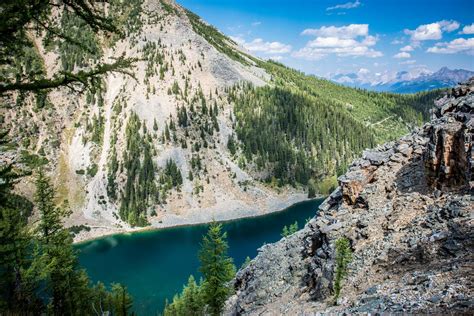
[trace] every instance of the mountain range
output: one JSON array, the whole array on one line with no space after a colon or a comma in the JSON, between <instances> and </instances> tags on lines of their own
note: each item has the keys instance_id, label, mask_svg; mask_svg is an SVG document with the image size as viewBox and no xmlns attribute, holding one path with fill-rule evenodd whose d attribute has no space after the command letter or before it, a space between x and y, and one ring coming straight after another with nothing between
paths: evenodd
<instances>
[{"instance_id":1,"label":"mountain range","mask_svg":"<svg viewBox=\"0 0 474 316\"><path fill-rule=\"evenodd\" d=\"M262 60L249 54L235 42L191 12L171 1L164 0L136 1L123 6L112 1L108 13L121 17L122 36L104 38L71 14L58 11L60 27L69 38L79 34L88 51L66 41L49 42L46 34L32 34L33 45L18 60L19 65L28 65L37 76L46 76L55 70L72 72L89 68L97 62L125 56L137 60L127 73L113 73L91 83L91 87L82 93L67 87L20 99L12 99L10 103L20 102L23 107L12 106L3 112L2 118L12 140L18 144L16 151L7 155L4 159L20 161L24 168L34 170L42 164L58 188L57 203L67 203L73 214L65 224L80 228L75 240L151 225L159 227L228 219L274 211L316 194L327 194L336 184L336 176L342 174L352 160L365 149L407 133L428 118L428 111L437 92L407 96L369 92L345 87L296 71L276 62ZM32 200L33 181L26 176L16 188Z\"/></svg>"},{"instance_id":2,"label":"mountain range","mask_svg":"<svg viewBox=\"0 0 474 316\"><path fill-rule=\"evenodd\" d=\"M461 69L456 69L452 70L446 67L443 67L434 73L423 68L412 71L399 71L393 78L375 79L369 79L364 76L364 71L357 73L338 74L332 75L330 79L334 81L348 86L366 89L373 91L400 93L414 93L422 91L426 91L445 88L451 88L455 86L459 83L467 80L474 75L473 71Z\"/></svg>"}]
</instances>

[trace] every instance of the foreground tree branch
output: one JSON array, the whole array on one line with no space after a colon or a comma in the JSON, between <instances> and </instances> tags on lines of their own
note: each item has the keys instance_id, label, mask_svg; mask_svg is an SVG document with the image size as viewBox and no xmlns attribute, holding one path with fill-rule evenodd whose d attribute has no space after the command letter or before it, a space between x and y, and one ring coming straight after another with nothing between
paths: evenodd
<instances>
[{"instance_id":1,"label":"foreground tree branch","mask_svg":"<svg viewBox=\"0 0 474 316\"><path fill-rule=\"evenodd\" d=\"M135 78L134 74L129 70L138 59L132 58L126 58L120 57L116 62L109 64L107 63L96 66L96 68L86 71L87 70L82 70L76 73L67 72L63 72L54 76L53 78L47 79L41 79L30 82L19 82L3 84L0 84L0 94L7 92L16 90L21 91L35 91L60 87L69 85L73 83L79 83L87 86L89 80L110 72L122 73Z\"/></svg>"}]
</instances>

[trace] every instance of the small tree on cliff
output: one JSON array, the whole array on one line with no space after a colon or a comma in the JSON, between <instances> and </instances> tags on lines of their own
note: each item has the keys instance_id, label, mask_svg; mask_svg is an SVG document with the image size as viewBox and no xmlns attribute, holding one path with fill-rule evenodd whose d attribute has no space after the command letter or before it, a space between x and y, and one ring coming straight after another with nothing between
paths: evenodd
<instances>
[{"instance_id":1,"label":"small tree on cliff","mask_svg":"<svg viewBox=\"0 0 474 316\"><path fill-rule=\"evenodd\" d=\"M334 303L336 304L342 288L342 282L343 278L347 275L347 268L349 264L352 259L352 252L349 239L342 237L336 241L336 263L334 281Z\"/></svg>"},{"instance_id":2,"label":"small tree on cliff","mask_svg":"<svg viewBox=\"0 0 474 316\"><path fill-rule=\"evenodd\" d=\"M208 307L208 312L212 315L220 315L222 311L225 301L231 293L231 289L227 283L235 276L235 267L232 258L228 257L227 253L228 247L227 240L227 234L222 232L222 225L214 222L211 224L207 233L203 238L199 255L201 263L200 272L204 275L203 291L204 301Z\"/></svg>"}]
</instances>

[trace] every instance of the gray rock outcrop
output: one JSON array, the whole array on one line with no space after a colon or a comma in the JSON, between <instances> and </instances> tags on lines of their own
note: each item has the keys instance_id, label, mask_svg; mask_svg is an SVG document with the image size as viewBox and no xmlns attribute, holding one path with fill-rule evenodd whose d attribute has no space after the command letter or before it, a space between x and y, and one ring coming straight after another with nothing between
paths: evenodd
<instances>
[{"instance_id":1,"label":"gray rock outcrop","mask_svg":"<svg viewBox=\"0 0 474 316\"><path fill-rule=\"evenodd\" d=\"M428 170L429 181L431 185L441 188L447 186L469 184L473 188L474 175L473 171L474 167L474 150L473 146L474 126L474 94L472 94L472 87L474 84L474 78L471 81L454 89L449 96L439 99L436 103L437 107L432 112L432 123L426 127L430 139L425 157L426 166Z\"/></svg>"},{"instance_id":2,"label":"gray rock outcrop","mask_svg":"<svg viewBox=\"0 0 474 316\"><path fill-rule=\"evenodd\" d=\"M473 286L474 282L474 239L473 218L474 212L473 179L474 78L465 84L459 86L437 102L430 123L397 141L364 152L362 158L356 160L345 175L339 178L339 187L321 204L318 214L300 231L274 244L262 246L258 255L248 266L238 272L234 281L235 293L227 302L226 315L301 315L343 313L399 313L472 314L474 310ZM353 255L338 303L334 306L333 283L335 252L335 241L341 237L349 238Z\"/></svg>"}]
</instances>

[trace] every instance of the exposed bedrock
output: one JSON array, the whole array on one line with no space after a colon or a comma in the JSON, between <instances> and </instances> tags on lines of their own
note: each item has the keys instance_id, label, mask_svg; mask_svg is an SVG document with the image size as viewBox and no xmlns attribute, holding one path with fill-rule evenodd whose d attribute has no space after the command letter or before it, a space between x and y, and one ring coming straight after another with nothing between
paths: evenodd
<instances>
[{"instance_id":1,"label":"exposed bedrock","mask_svg":"<svg viewBox=\"0 0 474 316\"><path fill-rule=\"evenodd\" d=\"M361 158L354 161L347 173L339 178L339 187L322 203L316 216L302 230L273 244L262 246L258 255L247 267L239 271L234 281L235 293L227 302L226 313L232 315L305 315L313 313L348 313L377 312L400 313L443 313L472 314L474 310L473 288L474 244L473 217L474 213L473 178L474 155L473 144L474 122L474 78L456 88L436 102L431 122L401 139L364 152ZM353 256L337 305L334 304L335 241L344 236L350 240Z\"/></svg>"}]
</instances>

